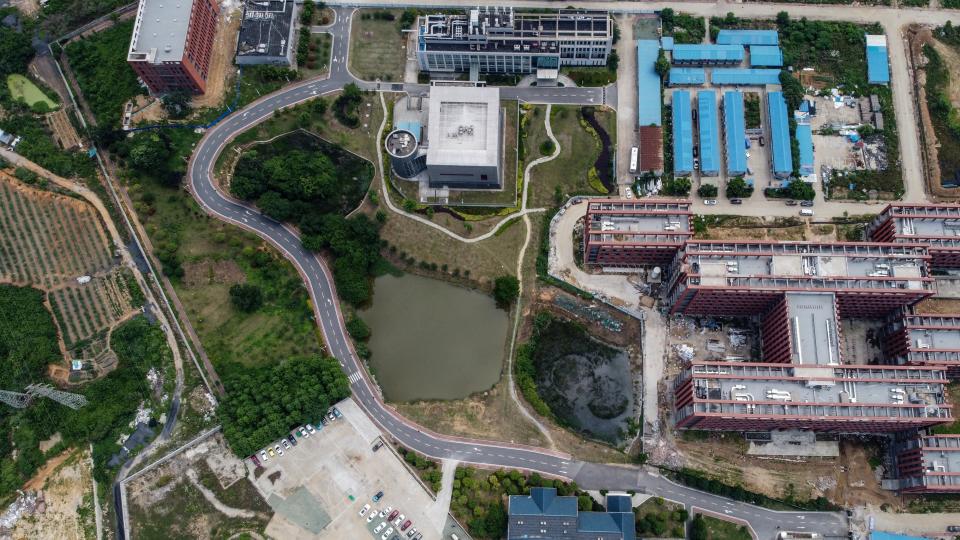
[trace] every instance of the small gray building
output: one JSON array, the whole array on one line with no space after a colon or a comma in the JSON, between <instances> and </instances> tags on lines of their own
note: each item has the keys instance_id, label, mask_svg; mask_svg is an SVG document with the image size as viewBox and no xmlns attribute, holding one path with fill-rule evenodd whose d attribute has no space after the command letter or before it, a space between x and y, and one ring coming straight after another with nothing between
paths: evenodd
<instances>
[{"instance_id":1,"label":"small gray building","mask_svg":"<svg viewBox=\"0 0 960 540\"><path fill-rule=\"evenodd\" d=\"M295 0L244 0L243 14L238 39L236 58L236 65L267 65L288 66L293 65L296 36L295 31L295 18L298 11Z\"/></svg>"}]
</instances>

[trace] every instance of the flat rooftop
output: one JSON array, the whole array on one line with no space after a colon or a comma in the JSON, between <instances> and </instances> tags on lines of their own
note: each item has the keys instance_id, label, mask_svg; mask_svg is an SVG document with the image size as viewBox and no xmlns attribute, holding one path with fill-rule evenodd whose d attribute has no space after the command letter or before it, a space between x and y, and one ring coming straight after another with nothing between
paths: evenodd
<instances>
[{"instance_id":1,"label":"flat rooftop","mask_svg":"<svg viewBox=\"0 0 960 540\"><path fill-rule=\"evenodd\" d=\"M610 242L667 241L682 242L690 233L690 214L688 201L652 200L641 201L621 200L589 201L586 226L591 242Z\"/></svg>"},{"instance_id":2,"label":"flat rooftop","mask_svg":"<svg viewBox=\"0 0 960 540\"><path fill-rule=\"evenodd\" d=\"M286 56L291 45L290 38L294 9L294 0L245 0L244 5L243 17L239 33L237 56L255 57L259 56L278 57Z\"/></svg>"},{"instance_id":3,"label":"flat rooftop","mask_svg":"<svg viewBox=\"0 0 960 540\"><path fill-rule=\"evenodd\" d=\"M128 60L156 63L168 61L180 61L183 57L188 26L194 0L140 0L128 55Z\"/></svg>"},{"instance_id":4,"label":"flat rooftop","mask_svg":"<svg viewBox=\"0 0 960 540\"><path fill-rule=\"evenodd\" d=\"M397 129L388 135L385 145L388 152L391 156L400 157L407 157L411 155L416 151L418 146L415 135L409 131L401 129Z\"/></svg>"},{"instance_id":5,"label":"flat rooftop","mask_svg":"<svg viewBox=\"0 0 960 540\"><path fill-rule=\"evenodd\" d=\"M441 86L430 87L427 161L428 165L495 166L499 165L500 135L500 112L499 89L495 87Z\"/></svg>"},{"instance_id":6,"label":"flat rooftop","mask_svg":"<svg viewBox=\"0 0 960 540\"><path fill-rule=\"evenodd\" d=\"M792 362L801 365L836 365L840 364L839 337L835 299L835 295L831 293L788 293L785 295L787 312L791 330Z\"/></svg>"},{"instance_id":7,"label":"flat rooftop","mask_svg":"<svg viewBox=\"0 0 960 540\"><path fill-rule=\"evenodd\" d=\"M952 436L922 436L920 442L921 446L923 467L926 478L926 484L931 487L942 486L954 486L960 483L960 437Z\"/></svg>"}]
</instances>

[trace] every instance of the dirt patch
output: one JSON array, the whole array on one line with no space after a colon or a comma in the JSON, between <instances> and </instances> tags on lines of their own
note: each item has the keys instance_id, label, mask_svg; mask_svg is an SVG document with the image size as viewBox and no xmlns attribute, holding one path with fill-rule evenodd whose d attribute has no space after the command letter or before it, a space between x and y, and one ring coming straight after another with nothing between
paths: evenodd
<instances>
[{"instance_id":1,"label":"dirt patch","mask_svg":"<svg viewBox=\"0 0 960 540\"><path fill-rule=\"evenodd\" d=\"M91 474L93 470L89 452L72 449L66 451L50 461L26 485L24 489L39 490L38 502L35 512L28 518L20 519L13 531L12 538L56 538L62 540L80 540L95 535Z\"/></svg>"},{"instance_id":2,"label":"dirt patch","mask_svg":"<svg viewBox=\"0 0 960 540\"><path fill-rule=\"evenodd\" d=\"M12 0L11 5L25 15L29 17L34 17L39 12L40 6L39 0Z\"/></svg>"},{"instance_id":3,"label":"dirt patch","mask_svg":"<svg viewBox=\"0 0 960 540\"><path fill-rule=\"evenodd\" d=\"M61 148L68 150L82 146L82 140L71 122L65 109L61 108L56 111L45 116L46 123L53 133L54 138Z\"/></svg>"},{"instance_id":4,"label":"dirt patch","mask_svg":"<svg viewBox=\"0 0 960 540\"><path fill-rule=\"evenodd\" d=\"M231 11L224 10L219 19L208 72L206 89L204 94L194 97L191 104L194 109L213 108L220 106L225 102L231 102L236 74L233 63L242 15L242 11L239 7L241 3L237 2Z\"/></svg>"},{"instance_id":5,"label":"dirt patch","mask_svg":"<svg viewBox=\"0 0 960 540\"><path fill-rule=\"evenodd\" d=\"M929 298L920 302L914 307L915 313L922 315L956 314L960 312L960 299L948 298Z\"/></svg>"},{"instance_id":6,"label":"dirt patch","mask_svg":"<svg viewBox=\"0 0 960 540\"><path fill-rule=\"evenodd\" d=\"M231 284L240 283L245 280L245 274L236 262L230 260L216 261L208 259L183 264L184 272L184 282L189 288L217 283L222 284Z\"/></svg>"},{"instance_id":7,"label":"dirt patch","mask_svg":"<svg viewBox=\"0 0 960 540\"><path fill-rule=\"evenodd\" d=\"M39 443L39 450L45 453L57 444L62 441L62 435L58 432L53 434L50 438Z\"/></svg>"}]
</instances>

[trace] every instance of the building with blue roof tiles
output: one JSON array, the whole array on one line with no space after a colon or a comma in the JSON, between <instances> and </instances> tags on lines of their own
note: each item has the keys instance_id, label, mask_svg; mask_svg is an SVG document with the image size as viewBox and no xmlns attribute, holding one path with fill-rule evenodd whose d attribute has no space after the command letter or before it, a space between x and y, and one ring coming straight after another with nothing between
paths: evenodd
<instances>
[{"instance_id":1,"label":"building with blue roof tiles","mask_svg":"<svg viewBox=\"0 0 960 540\"><path fill-rule=\"evenodd\" d=\"M782 92L776 91L767 93L768 116L770 125L770 138L772 169L775 176L779 178L789 177L793 171L793 167L790 136L788 115L786 102Z\"/></svg>"},{"instance_id":2,"label":"building with blue roof tiles","mask_svg":"<svg viewBox=\"0 0 960 540\"><path fill-rule=\"evenodd\" d=\"M691 95L689 91L679 90L672 93L672 129L674 152L673 158L674 176L687 176L693 172L693 131L691 109Z\"/></svg>"},{"instance_id":3,"label":"building with blue roof tiles","mask_svg":"<svg viewBox=\"0 0 960 540\"><path fill-rule=\"evenodd\" d=\"M716 94L713 90L698 91L698 122L699 134L700 168L701 174L705 176L718 176L720 171L720 154L719 131Z\"/></svg>"},{"instance_id":4,"label":"building with blue roof tiles","mask_svg":"<svg viewBox=\"0 0 960 540\"><path fill-rule=\"evenodd\" d=\"M757 45L749 47L750 54L749 61L750 65L760 67L783 67L783 56L780 47L776 46Z\"/></svg>"},{"instance_id":5,"label":"building with blue roof tiles","mask_svg":"<svg viewBox=\"0 0 960 540\"><path fill-rule=\"evenodd\" d=\"M706 74L704 68L684 67L673 67L670 69L668 83L670 86L693 85L703 85L706 81Z\"/></svg>"},{"instance_id":6,"label":"building with blue roof tiles","mask_svg":"<svg viewBox=\"0 0 960 540\"><path fill-rule=\"evenodd\" d=\"M717 44L749 45L779 45L778 34L776 30L747 30L723 29L719 31L716 40Z\"/></svg>"},{"instance_id":7,"label":"building with blue roof tiles","mask_svg":"<svg viewBox=\"0 0 960 540\"><path fill-rule=\"evenodd\" d=\"M637 60L638 126L662 126L660 93L661 89L660 75L656 72L655 65L659 55L660 45L659 40L637 40Z\"/></svg>"},{"instance_id":8,"label":"building with blue roof tiles","mask_svg":"<svg viewBox=\"0 0 960 540\"><path fill-rule=\"evenodd\" d=\"M728 64L740 64L744 59L744 48L739 45L684 44L675 44L672 53L672 60L674 64L683 65L700 65L709 64L713 65Z\"/></svg>"},{"instance_id":9,"label":"building with blue roof tiles","mask_svg":"<svg viewBox=\"0 0 960 540\"><path fill-rule=\"evenodd\" d=\"M868 77L869 84L889 84L890 80L887 41L885 35L866 35L866 50Z\"/></svg>"},{"instance_id":10,"label":"building with blue roof tiles","mask_svg":"<svg viewBox=\"0 0 960 540\"><path fill-rule=\"evenodd\" d=\"M607 512L578 512L577 496L558 496L555 488L536 487L531 489L530 495L513 495L509 497L508 506L509 518L507 536L507 540L543 539L556 540L636 540L635 525L635 517L633 513L631 497L623 495L607 495L606 500Z\"/></svg>"},{"instance_id":11,"label":"building with blue roof tiles","mask_svg":"<svg viewBox=\"0 0 960 540\"><path fill-rule=\"evenodd\" d=\"M713 85L756 86L779 85L780 69L766 68L753 69L733 68L714 68L711 73L711 81Z\"/></svg>"},{"instance_id":12,"label":"building with blue roof tiles","mask_svg":"<svg viewBox=\"0 0 960 540\"><path fill-rule=\"evenodd\" d=\"M723 95L724 119L723 123L725 139L727 174L731 176L741 176L747 174L746 141L744 100L743 93L738 91L728 91Z\"/></svg>"}]
</instances>

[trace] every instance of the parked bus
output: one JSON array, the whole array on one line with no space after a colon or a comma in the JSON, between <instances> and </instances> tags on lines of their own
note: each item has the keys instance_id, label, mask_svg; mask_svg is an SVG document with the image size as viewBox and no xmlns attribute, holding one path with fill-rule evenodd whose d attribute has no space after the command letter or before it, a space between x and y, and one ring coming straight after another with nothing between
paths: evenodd
<instances>
[{"instance_id":1,"label":"parked bus","mask_svg":"<svg viewBox=\"0 0 960 540\"><path fill-rule=\"evenodd\" d=\"M639 151L638 147L632 147L631 150L630 166L629 173L636 173L638 168L638 155Z\"/></svg>"}]
</instances>

